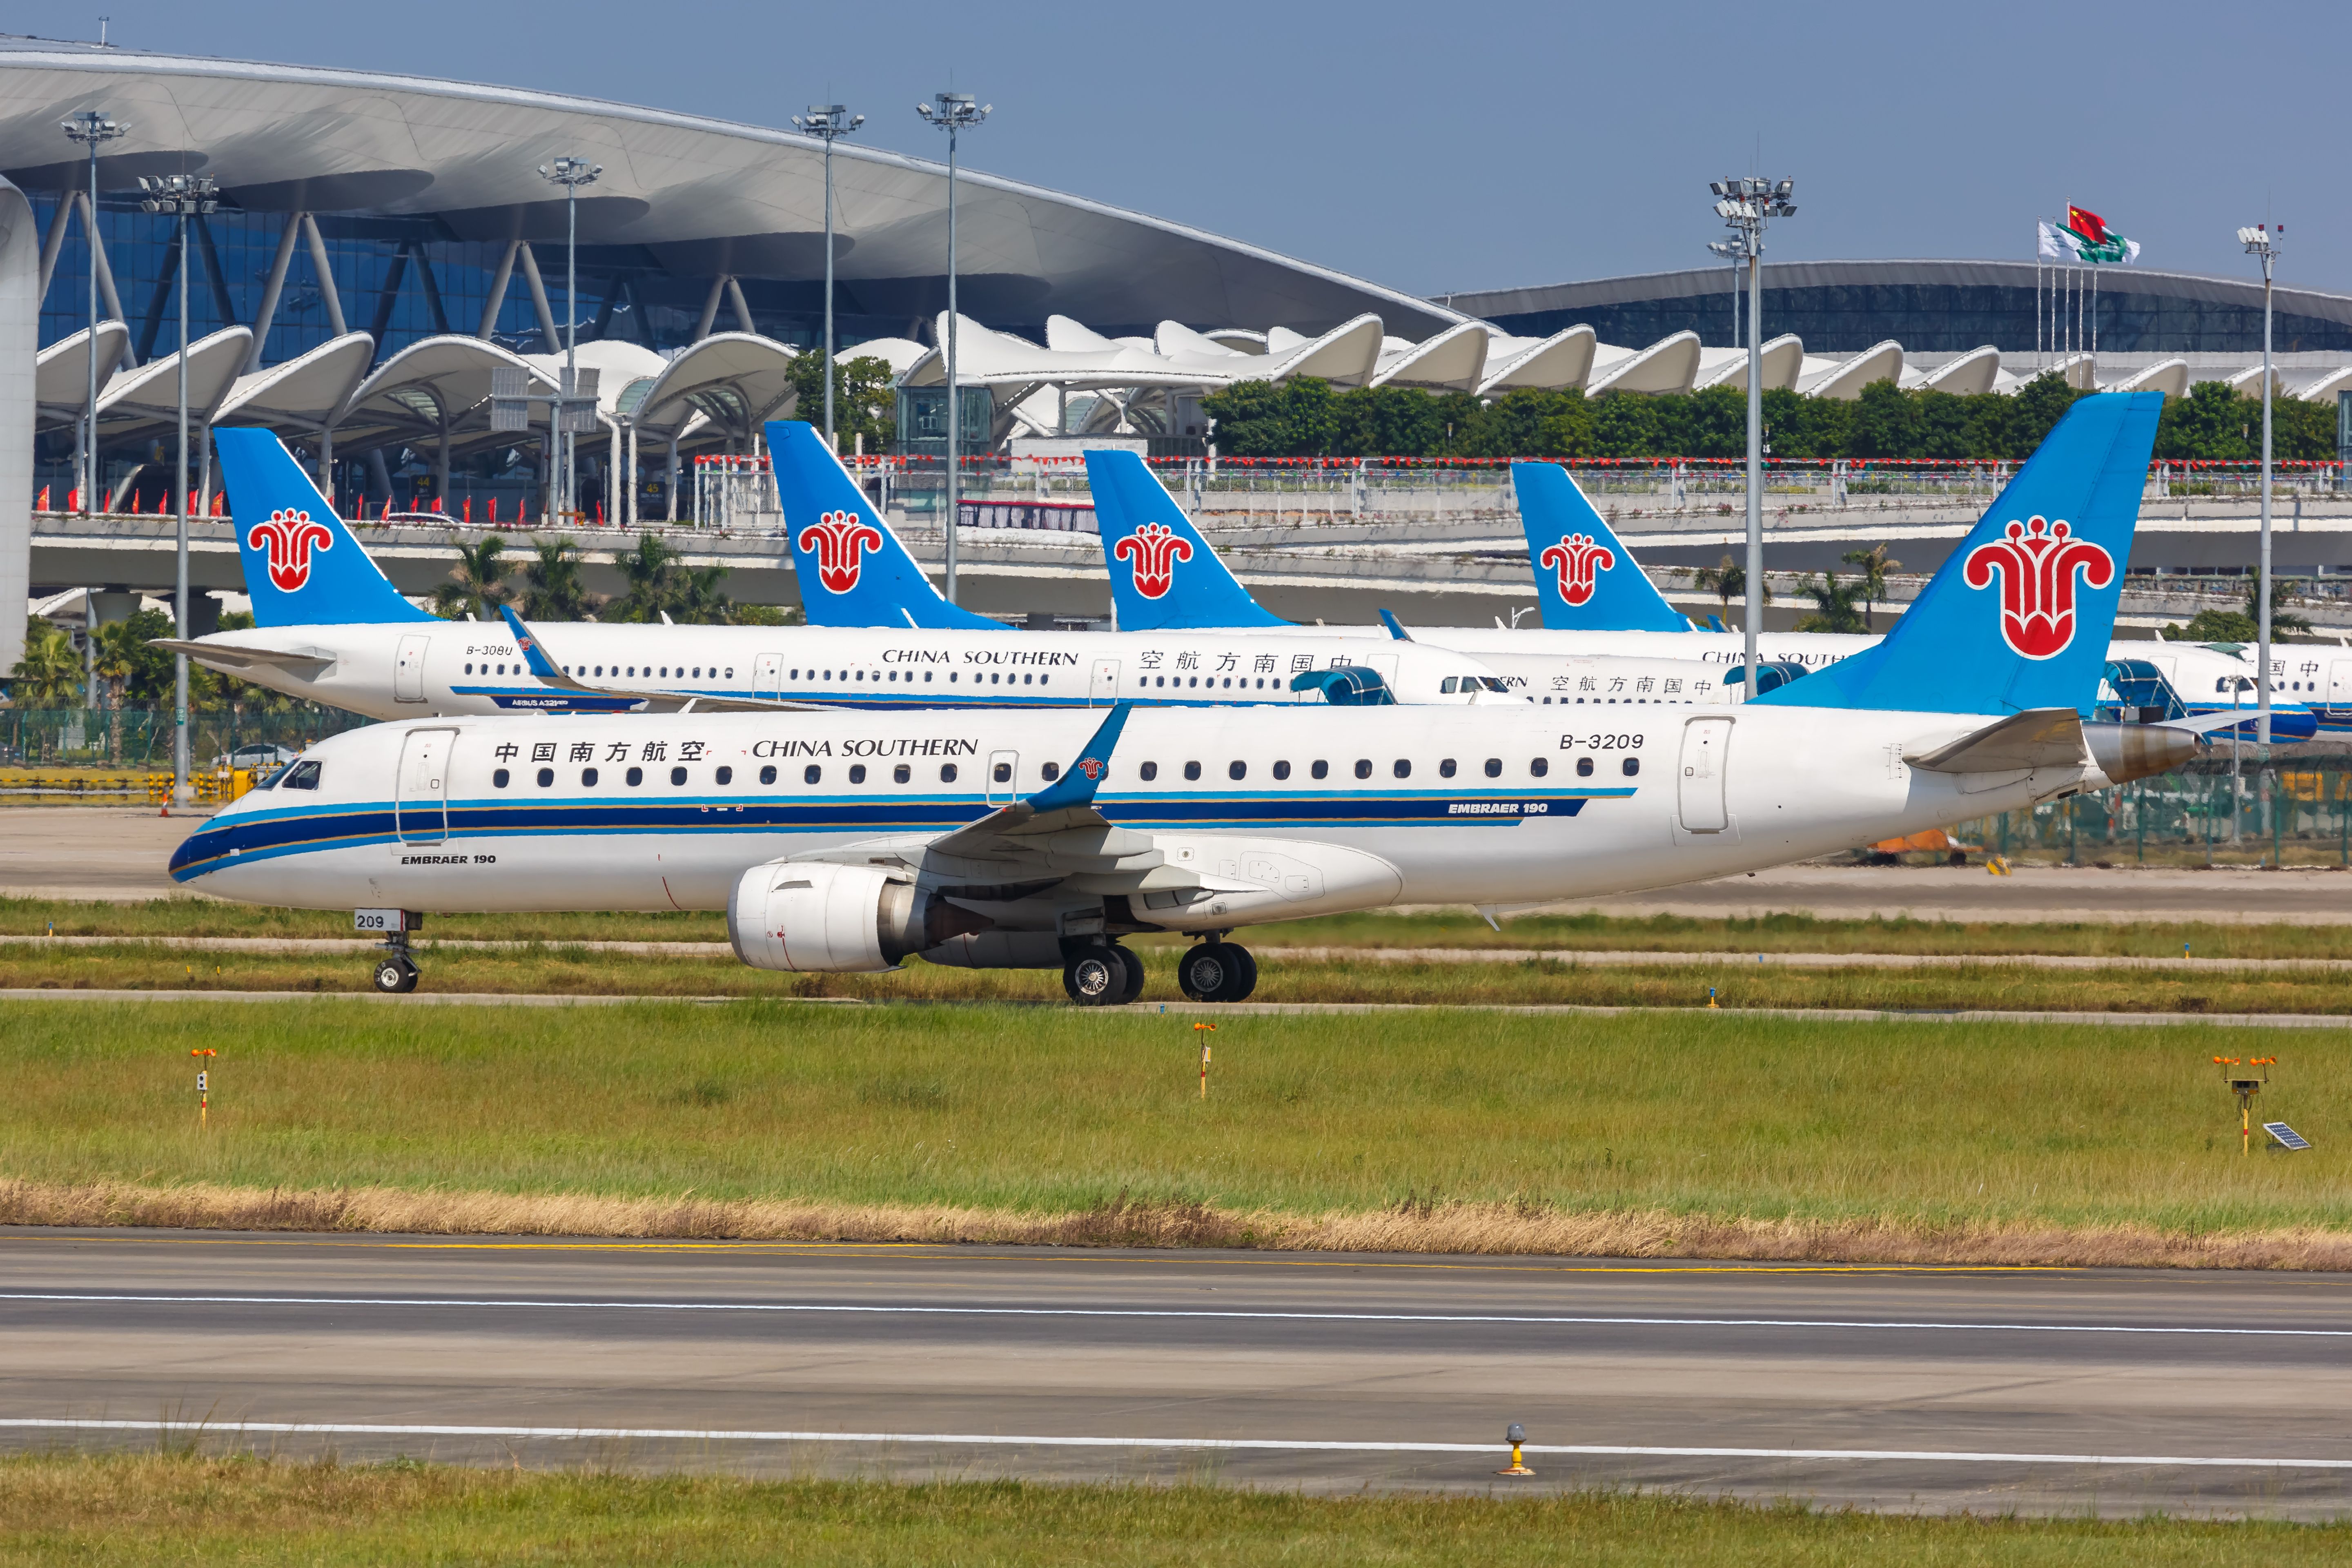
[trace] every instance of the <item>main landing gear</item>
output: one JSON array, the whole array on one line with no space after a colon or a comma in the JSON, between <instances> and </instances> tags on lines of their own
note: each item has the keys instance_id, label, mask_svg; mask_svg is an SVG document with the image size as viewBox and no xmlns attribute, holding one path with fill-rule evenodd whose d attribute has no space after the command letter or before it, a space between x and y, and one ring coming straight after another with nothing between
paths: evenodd
<instances>
[{"instance_id":1,"label":"main landing gear","mask_svg":"<svg viewBox=\"0 0 2352 1568\"><path fill-rule=\"evenodd\" d=\"M1143 985L1143 967L1134 953L1115 942L1086 947L1066 962L1064 977L1066 992L1073 1002L1083 1006L1125 1005L1138 999Z\"/></svg>"},{"instance_id":2,"label":"main landing gear","mask_svg":"<svg viewBox=\"0 0 2352 1568\"><path fill-rule=\"evenodd\" d=\"M1216 937L1190 949L1180 961L1178 970L1179 987L1190 1000L1208 1002L1240 1002L1253 994L1257 979L1257 965L1246 949Z\"/></svg>"}]
</instances>

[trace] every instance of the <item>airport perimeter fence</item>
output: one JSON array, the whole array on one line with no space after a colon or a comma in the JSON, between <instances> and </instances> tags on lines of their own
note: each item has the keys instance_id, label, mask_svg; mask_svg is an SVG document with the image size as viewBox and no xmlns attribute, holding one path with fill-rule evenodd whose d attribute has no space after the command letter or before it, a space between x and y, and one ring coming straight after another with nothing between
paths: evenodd
<instances>
[{"instance_id":1,"label":"airport perimeter fence","mask_svg":"<svg viewBox=\"0 0 2352 1568\"><path fill-rule=\"evenodd\" d=\"M2026 863L2112 866L2249 866L2352 868L2352 761L2278 759L2257 763L2249 746L2234 773L2225 748L2180 770L2102 792L2043 803L2031 809L1961 822L1949 836L1970 851Z\"/></svg>"},{"instance_id":2,"label":"airport perimeter fence","mask_svg":"<svg viewBox=\"0 0 2352 1568\"><path fill-rule=\"evenodd\" d=\"M0 767L28 770L120 769L127 772L172 768L173 717L170 709L124 709L0 710ZM326 737L374 722L362 715L323 709L310 713L244 714L224 711L196 711L190 714L190 758L199 770L224 764L240 752L270 746L295 753Z\"/></svg>"}]
</instances>

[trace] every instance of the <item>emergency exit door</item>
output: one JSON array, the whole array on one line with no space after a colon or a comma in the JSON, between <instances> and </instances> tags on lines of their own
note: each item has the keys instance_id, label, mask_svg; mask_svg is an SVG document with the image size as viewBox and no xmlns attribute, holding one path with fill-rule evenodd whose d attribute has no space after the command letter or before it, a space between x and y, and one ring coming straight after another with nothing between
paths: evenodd
<instances>
[{"instance_id":1,"label":"emergency exit door","mask_svg":"<svg viewBox=\"0 0 2352 1568\"><path fill-rule=\"evenodd\" d=\"M448 766L456 731L436 729L414 731L404 738L396 782L395 801L396 835L403 844L436 844L446 839Z\"/></svg>"},{"instance_id":2,"label":"emergency exit door","mask_svg":"<svg viewBox=\"0 0 2352 1568\"><path fill-rule=\"evenodd\" d=\"M394 675L394 696L396 701L422 703L425 699L424 681L425 662L430 637L424 635L404 635L400 638L397 647Z\"/></svg>"},{"instance_id":3,"label":"emergency exit door","mask_svg":"<svg viewBox=\"0 0 2352 1568\"><path fill-rule=\"evenodd\" d=\"M1684 732L1678 779L1680 820L1684 830L1694 833L1717 833L1727 827L1725 785L1725 760L1733 721L1726 717L1706 717L1688 720Z\"/></svg>"},{"instance_id":4,"label":"emergency exit door","mask_svg":"<svg viewBox=\"0 0 2352 1568\"><path fill-rule=\"evenodd\" d=\"M1098 659L1094 662L1089 694L1089 707L1101 707L1112 705L1118 700L1120 661L1114 659Z\"/></svg>"},{"instance_id":5,"label":"emergency exit door","mask_svg":"<svg viewBox=\"0 0 2352 1568\"><path fill-rule=\"evenodd\" d=\"M753 693L755 697L772 699L780 696L782 678L782 656L778 653L763 653L756 656L753 668Z\"/></svg>"}]
</instances>

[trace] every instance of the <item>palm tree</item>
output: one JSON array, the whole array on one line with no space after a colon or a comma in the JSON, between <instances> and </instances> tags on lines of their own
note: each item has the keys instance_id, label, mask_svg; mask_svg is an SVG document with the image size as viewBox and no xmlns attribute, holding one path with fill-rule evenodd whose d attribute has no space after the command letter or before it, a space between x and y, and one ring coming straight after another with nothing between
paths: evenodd
<instances>
[{"instance_id":1,"label":"palm tree","mask_svg":"<svg viewBox=\"0 0 2352 1568\"><path fill-rule=\"evenodd\" d=\"M94 671L104 684L109 721L110 765L121 766L122 752L123 705L127 685L137 671L145 643L144 629L127 619L100 625L95 633Z\"/></svg>"},{"instance_id":2,"label":"palm tree","mask_svg":"<svg viewBox=\"0 0 2352 1568\"><path fill-rule=\"evenodd\" d=\"M2313 628L2308 619L2282 608L2289 592L2289 584L2273 574L2271 584L2272 629L2274 636L2284 633L2307 633ZM2245 616L2257 628L2255 636L2259 637L2259 576L2247 579L2245 600Z\"/></svg>"},{"instance_id":3,"label":"palm tree","mask_svg":"<svg viewBox=\"0 0 2352 1568\"><path fill-rule=\"evenodd\" d=\"M725 625L734 623L734 606L720 588L730 571L726 566L715 564L708 567L682 570L676 574L671 603L675 618L683 623Z\"/></svg>"},{"instance_id":4,"label":"palm tree","mask_svg":"<svg viewBox=\"0 0 2352 1568\"><path fill-rule=\"evenodd\" d=\"M1867 550L1850 551L1842 555L1842 563L1858 567L1861 573L1858 587L1864 600L1864 631L1874 632L1874 600L1885 595L1887 574L1901 568L1902 563L1889 557L1887 546L1883 542Z\"/></svg>"},{"instance_id":5,"label":"palm tree","mask_svg":"<svg viewBox=\"0 0 2352 1568\"><path fill-rule=\"evenodd\" d=\"M1813 599L1817 611L1798 620L1795 629L1801 632L1859 633L1864 625L1853 604L1863 585L1860 579L1840 584L1833 572L1827 572L1818 583L1810 573L1798 583L1799 591Z\"/></svg>"},{"instance_id":6,"label":"palm tree","mask_svg":"<svg viewBox=\"0 0 2352 1568\"><path fill-rule=\"evenodd\" d=\"M24 654L8 676L10 699L17 708L51 708L80 707L83 700L84 669L70 636L43 617L28 617Z\"/></svg>"},{"instance_id":7,"label":"palm tree","mask_svg":"<svg viewBox=\"0 0 2352 1568\"><path fill-rule=\"evenodd\" d=\"M579 545L569 538L533 541L536 559L525 568L530 585L524 595L522 614L532 621L579 621L587 617L588 599L580 576Z\"/></svg>"},{"instance_id":8,"label":"palm tree","mask_svg":"<svg viewBox=\"0 0 2352 1568\"><path fill-rule=\"evenodd\" d=\"M615 564L628 586L613 618L638 622L655 622L671 605L678 587L679 553L647 531L634 549L616 552Z\"/></svg>"},{"instance_id":9,"label":"palm tree","mask_svg":"<svg viewBox=\"0 0 2352 1568\"><path fill-rule=\"evenodd\" d=\"M477 620L490 620L490 605L512 596L499 584L509 569L502 558L508 542L499 534L489 534L472 545L457 542L458 561L448 581L436 587L433 596L434 613L454 620L461 613L470 613Z\"/></svg>"},{"instance_id":10,"label":"palm tree","mask_svg":"<svg viewBox=\"0 0 2352 1568\"><path fill-rule=\"evenodd\" d=\"M1717 567L1697 569L1693 574L1693 585L1701 591L1716 593L1724 606L1724 615L1727 619L1731 600L1743 595L1746 589L1745 568L1726 553ZM1763 590L1762 602L1768 605L1773 601L1768 579Z\"/></svg>"}]
</instances>

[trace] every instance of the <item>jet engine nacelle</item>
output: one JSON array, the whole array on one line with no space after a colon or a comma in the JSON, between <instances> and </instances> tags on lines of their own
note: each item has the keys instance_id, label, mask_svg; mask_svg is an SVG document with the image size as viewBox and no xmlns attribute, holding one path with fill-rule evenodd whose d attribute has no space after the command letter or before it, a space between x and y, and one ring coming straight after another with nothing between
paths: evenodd
<instances>
[{"instance_id":1,"label":"jet engine nacelle","mask_svg":"<svg viewBox=\"0 0 2352 1568\"><path fill-rule=\"evenodd\" d=\"M986 920L875 867L783 860L755 867L740 879L730 900L728 921L730 941L739 958L749 966L782 971L870 972L891 969L906 955L989 927Z\"/></svg>"}]
</instances>

